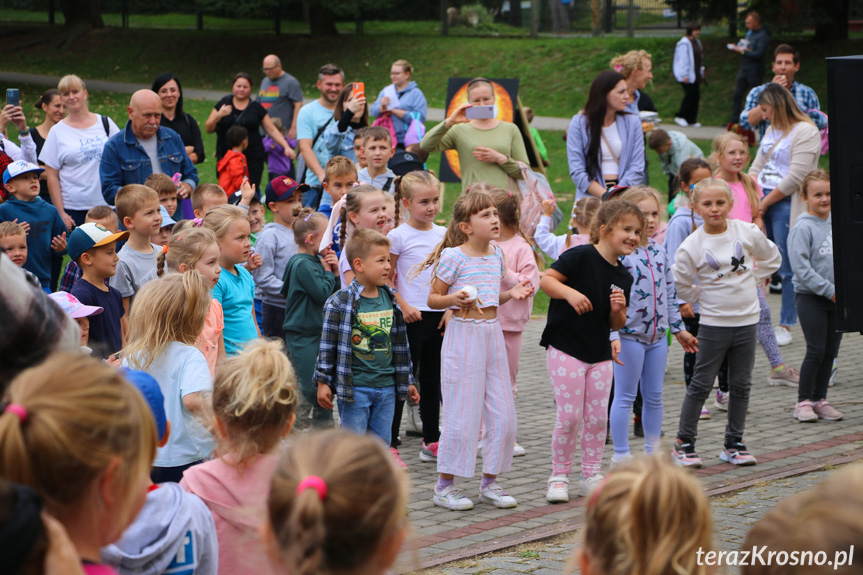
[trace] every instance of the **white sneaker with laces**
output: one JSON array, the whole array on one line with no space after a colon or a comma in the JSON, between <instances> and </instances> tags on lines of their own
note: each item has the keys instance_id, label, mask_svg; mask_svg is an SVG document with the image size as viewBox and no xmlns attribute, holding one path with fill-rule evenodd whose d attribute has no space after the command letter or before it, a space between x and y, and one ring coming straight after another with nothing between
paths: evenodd
<instances>
[{"instance_id":1,"label":"white sneaker with laces","mask_svg":"<svg viewBox=\"0 0 863 575\"><path fill-rule=\"evenodd\" d=\"M526 451L524 447L523 447L517 443L516 443L514 447L513 453L513 457L521 457L526 455Z\"/></svg>"},{"instance_id":2,"label":"white sneaker with laces","mask_svg":"<svg viewBox=\"0 0 863 575\"><path fill-rule=\"evenodd\" d=\"M435 490L433 501L434 504L451 510L456 510L460 511L473 509L474 505L470 499L463 496L461 490L455 485L450 485L444 489L439 493Z\"/></svg>"},{"instance_id":3,"label":"white sneaker with laces","mask_svg":"<svg viewBox=\"0 0 863 575\"><path fill-rule=\"evenodd\" d=\"M615 454L612 458L610 465L611 470L615 469L616 467L625 463L635 458L630 452L619 457Z\"/></svg>"},{"instance_id":4,"label":"white sneaker with laces","mask_svg":"<svg viewBox=\"0 0 863 575\"><path fill-rule=\"evenodd\" d=\"M780 347L788 345L792 342L792 335L789 329L780 325L774 329L774 333L777 341L777 343Z\"/></svg>"},{"instance_id":5,"label":"white sneaker with laces","mask_svg":"<svg viewBox=\"0 0 863 575\"><path fill-rule=\"evenodd\" d=\"M584 479L580 479L579 490L579 494L582 496L588 496L602 481L604 477L598 473L597 475Z\"/></svg>"},{"instance_id":6,"label":"white sneaker with laces","mask_svg":"<svg viewBox=\"0 0 863 575\"><path fill-rule=\"evenodd\" d=\"M674 117L674 122L678 125L682 127L686 127L690 124L684 119L679 117Z\"/></svg>"},{"instance_id":7,"label":"white sneaker with laces","mask_svg":"<svg viewBox=\"0 0 863 575\"><path fill-rule=\"evenodd\" d=\"M479 493L480 501L491 504L498 508L512 508L517 506L517 502L515 498L510 495L499 485L495 482L485 487L480 487Z\"/></svg>"},{"instance_id":8,"label":"white sneaker with laces","mask_svg":"<svg viewBox=\"0 0 863 575\"><path fill-rule=\"evenodd\" d=\"M564 503L569 501L569 477L565 475L552 475L548 480L548 487L546 497L547 502L552 503Z\"/></svg>"},{"instance_id":9,"label":"white sneaker with laces","mask_svg":"<svg viewBox=\"0 0 863 575\"><path fill-rule=\"evenodd\" d=\"M422 423L420 415L419 406L417 405L412 405L408 403L408 410L406 420L406 432L408 436L422 436L423 432L422 427Z\"/></svg>"}]
</instances>

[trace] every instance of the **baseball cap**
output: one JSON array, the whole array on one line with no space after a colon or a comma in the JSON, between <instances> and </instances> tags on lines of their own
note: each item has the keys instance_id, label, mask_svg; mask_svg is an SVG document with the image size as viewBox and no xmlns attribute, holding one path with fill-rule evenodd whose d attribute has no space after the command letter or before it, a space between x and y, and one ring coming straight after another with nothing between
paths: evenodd
<instances>
[{"instance_id":1,"label":"baseball cap","mask_svg":"<svg viewBox=\"0 0 863 575\"><path fill-rule=\"evenodd\" d=\"M309 184L300 184L290 178L281 176L272 180L266 189L265 196L267 205L271 202L277 202L290 199L296 192L304 192L310 189Z\"/></svg>"},{"instance_id":2,"label":"baseball cap","mask_svg":"<svg viewBox=\"0 0 863 575\"><path fill-rule=\"evenodd\" d=\"M162 223L160 227L161 229L167 226L174 225L177 223L168 213L166 209L163 205L160 205L160 212L162 219Z\"/></svg>"},{"instance_id":3,"label":"baseball cap","mask_svg":"<svg viewBox=\"0 0 863 575\"><path fill-rule=\"evenodd\" d=\"M164 405L164 397L157 380L151 375L144 371L122 368L121 372L131 384L135 386L143 396L150 408L155 420L159 441L163 441L167 428L167 417Z\"/></svg>"},{"instance_id":4,"label":"baseball cap","mask_svg":"<svg viewBox=\"0 0 863 575\"><path fill-rule=\"evenodd\" d=\"M36 165L23 160L19 160L11 163L7 166L3 174L3 182L4 186L12 179L26 173L33 172L40 174L45 170Z\"/></svg>"},{"instance_id":5,"label":"baseball cap","mask_svg":"<svg viewBox=\"0 0 863 575\"><path fill-rule=\"evenodd\" d=\"M105 245L109 243L126 239L129 235L129 231L124 231L113 233L111 231L99 224L94 222L89 222L75 228L69 235L67 241L67 248L69 256L73 261L78 259L84 252L94 247Z\"/></svg>"},{"instance_id":6,"label":"baseball cap","mask_svg":"<svg viewBox=\"0 0 863 575\"><path fill-rule=\"evenodd\" d=\"M73 295L64 291L59 291L49 294L49 297L57 303L64 311L68 315L73 319L77 319L100 314L103 312L103 308L96 306L88 306L83 304Z\"/></svg>"}]
</instances>

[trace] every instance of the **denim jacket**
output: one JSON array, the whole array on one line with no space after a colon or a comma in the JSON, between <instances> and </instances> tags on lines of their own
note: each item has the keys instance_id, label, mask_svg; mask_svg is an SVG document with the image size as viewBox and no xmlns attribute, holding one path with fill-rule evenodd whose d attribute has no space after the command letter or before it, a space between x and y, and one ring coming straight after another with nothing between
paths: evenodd
<instances>
[{"instance_id":1,"label":"denim jacket","mask_svg":"<svg viewBox=\"0 0 863 575\"><path fill-rule=\"evenodd\" d=\"M100 177L103 196L108 204L113 205L116 194L122 186L129 184L143 184L147 177L153 173L151 162L145 150L137 141L131 127L131 123L127 122L125 129L111 137L105 144L100 165ZM171 177L177 173L182 174L181 180L194 188L198 185L198 173L185 150L185 146L179 135L169 128L160 127L157 133L158 143L157 152L162 172Z\"/></svg>"},{"instance_id":2,"label":"denim jacket","mask_svg":"<svg viewBox=\"0 0 863 575\"><path fill-rule=\"evenodd\" d=\"M618 186L633 186L641 184L645 170L645 157L644 138L639 116L635 114L617 113L615 121L621 141L621 152L619 158ZM569 125L566 145L570 176L576 187L576 200L591 195L586 191L593 180L597 181L601 186L606 187L601 169L592 174L588 174L586 157L590 141L587 117L580 113L573 116Z\"/></svg>"}]
</instances>

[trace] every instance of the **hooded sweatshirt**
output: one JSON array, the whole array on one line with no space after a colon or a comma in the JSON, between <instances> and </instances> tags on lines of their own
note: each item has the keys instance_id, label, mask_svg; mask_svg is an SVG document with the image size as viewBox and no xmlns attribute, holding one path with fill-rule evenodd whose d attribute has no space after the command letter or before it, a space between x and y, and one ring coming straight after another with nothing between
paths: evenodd
<instances>
[{"instance_id":1,"label":"hooded sweatshirt","mask_svg":"<svg viewBox=\"0 0 863 575\"><path fill-rule=\"evenodd\" d=\"M219 545L218 575L281 575L284 571L270 562L264 543L259 536L258 529L267 518L266 503L269 495L271 478L277 464L277 456L269 454L260 455L250 464L240 469L226 462L225 458L231 459L231 454L192 467L185 471L180 486L189 492L199 496L212 513Z\"/></svg>"},{"instance_id":2,"label":"hooded sweatshirt","mask_svg":"<svg viewBox=\"0 0 863 575\"><path fill-rule=\"evenodd\" d=\"M664 246L667 254L669 267L673 265L675 261L676 252L685 239L692 233L693 213L689 206L680 206L669 220L665 233L665 239ZM678 297L678 305L682 305L686 303L692 303L694 313L698 315L699 309L697 304L693 302L687 302ZM694 213L694 222L697 230L703 223L703 220L700 215Z\"/></svg>"},{"instance_id":3,"label":"hooded sweatshirt","mask_svg":"<svg viewBox=\"0 0 863 575\"><path fill-rule=\"evenodd\" d=\"M418 112L420 116L419 121L425 124L428 106L426 99L423 93L418 87L416 81L410 81L404 90L397 92L399 99L399 109L411 112ZM405 134L413 118L406 114L404 118L400 118L394 114L391 115L398 142L404 143ZM381 100L383 96L383 89L379 94L376 100L369 109L370 116L379 117L380 113ZM395 148L396 142L393 142Z\"/></svg>"},{"instance_id":4,"label":"hooded sweatshirt","mask_svg":"<svg viewBox=\"0 0 863 575\"><path fill-rule=\"evenodd\" d=\"M134 522L128 527L120 540L102 549L102 561L115 567L120 575L159 575L163 574L180 575L216 575L219 561L215 525L211 514L204 503L197 496L187 493L178 484L169 482L160 485L148 493L143 507Z\"/></svg>"},{"instance_id":5,"label":"hooded sweatshirt","mask_svg":"<svg viewBox=\"0 0 863 575\"><path fill-rule=\"evenodd\" d=\"M832 215L825 220L809 213L799 215L788 237L788 254L793 273L794 292L818 295L831 300L835 294L835 286L833 256Z\"/></svg>"}]
</instances>

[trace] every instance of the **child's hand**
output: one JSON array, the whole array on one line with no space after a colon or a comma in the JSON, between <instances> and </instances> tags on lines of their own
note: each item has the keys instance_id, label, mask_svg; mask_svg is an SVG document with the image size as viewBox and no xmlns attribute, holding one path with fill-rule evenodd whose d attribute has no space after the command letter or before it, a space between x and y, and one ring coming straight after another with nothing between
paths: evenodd
<instances>
[{"instance_id":1,"label":"child's hand","mask_svg":"<svg viewBox=\"0 0 863 575\"><path fill-rule=\"evenodd\" d=\"M51 242L51 248L57 252L61 252L65 250L67 246L66 237L66 233L64 230L61 234L54 237Z\"/></svg>"},{"instance_id":2,"label":"child's hand","mask_svg":"<svg viewBox=\"0 0 863 575\"><path fill-rule=\"evenodd\" d=\"M412 403L418 403L420 399L420 395L416 387L412 383L408 388L408 397Z\"/></svg>"},{"instance_id":3,"label":"child's hand","mask_svg":"<svg viewBox=\"0 0 863 575\"><path fill-rule=\"evenodd\" d=\"M618 313L626 309L626 301L625 296L623 290L616 289L611 292L610 300L611 302L611 313Z\"/></svg>"},{"instance_id":4,"label":"child's hand","mask_svg":"<svg viewBox=\"0 0 863 575\"><path fill-rule=\"evenodd\" d=\"M256 190L256 186L249 181L248 178L244 178L240 188L241 196L241 204L245 206L250 205L251 199L255 196Z\"/></svg>"},{"instance_id":5,"label":"child's hand","mask_svg":"<svg viewBox=\"0 0 863 575\"><path fill-rule=\"evenodd\" d=\"M441 319L437 327L440 331L441 335L443 335L447 325L451 319L453 314L453 309L447 309Z\"/></svg>"},{"instance_id":6,"label":"child's hand","mask_svg":"<svg viewBox=\"0 0 863 575\"><path fill-rule=\"evenodd\" d=\"M675 334L677 340L687 353L697 353L698 351L697 344L698 346L698 339L685 329Z\"/></svg>"},{"instance_id":7,"label":"child's hand","mask_svg":"<svg viewBox=\"0 0 863 575\"><path fill-rule=\"evenodd\" d=\"M16 223L21 226L24 230L25 231L25 235L29 235L30 227L29 223L25 221L19 222L17 218L15 219L14 219L12 223Z\"/></svg>"},{"instance_id":8,"label":"child's hand","mask_svg":"<svg viewBox=\"0 0 863 575\"><path fill-rule=\"evenodd\" d=\"M332 395L332 391L329 386L318 381L317 398L318 404L325 409L333 409Z\"/></svg>"},{"instance_id":9,"label":"child's hand","mask_svg":"<svg viewBox=\"0 0 863 575\"><path fill-rule=\"evenodd\" d=\"M338 268L338 258L335 253L331 248L326 248L328 249L323 252L321 261L325 271L332 272L336 272Z\"/></svg>"},{"instance_id":10,"label":"child's hand","mask_svg":"<svg viewBox=\"0 0 863 575\"><path fill-rule=\"evenodd\" d=\"M122 366L122 362L120 358L119 359L119 354L113 354L104 360L104 363L112 367L119 368Z\"/></svg>"},{"instance_id":11,"label":"child's hand","mask_svg":"<svg viewBox=\"0 0 863 575\"><path fill-rule=\"evenodd\" d=\"M406 303L402 308L403 315L406 323L413 323L422 319L422 316L420 310Z\"/></svg>"},{"instance_id":12,"label":"child's hand","mask_svg":"<svg viewBox=\"0 0 863 575\"><path fill-rule=\"evenodd\" d=\"M454 300L451 305L455 305L459 308L463 310L468 310L472 309L476 305L476 301L469 298L468 294L461 290L451 295L452 295Z\"/></svg>"},{"instance_id":13,"label":"child's hand","mask_svg":"<svg viewBox=\"0 0 863 575\"><path fill-rule=\"evenodd\" d=\"M260 268L262 265L262 259L260 255L256 253L251 253L248 259L246 267L247 271L251 271Z\"/></svg>"},{"instance_id":14,"label":"child's hand","mask_svg":"<svg viewBox=\"0 0 863 575\"><path fill-rule=\"evenodd\" d=\"M617 340L613 340L609 343L611 344L612 360L616 363L620 365L625 365L618 357L621 350L621 343L619 339Z\"/></svg>"},{"instance_id":15,"label":"child's hand","mask_svg":"<svg viewBox=\"0 0 863 575\"><path fill-rule=\"evenodd\" d=\"M534 290L533 286L529 280L526 281L513 287L510 291L510 295L512 299L518 300L522 300L527 298L532 294Z\"/></svg>"},{"instance_id":16,"label":"child's hand","mask_svg":"<svg viewBox=\"0 0 863 575\"><path fill-rule=\"evenodd\" d=\"M544 216L548 217L552 217L554 213L556 206L556 202L552 199L547 199L542 201L542 212Z\"/></svg>"},{"instance_id":17,"label":"child's hand","mask_svg":"<svg viewBox=\"0 0 863 575\"><path fill-rule=\"evenodd\" d=\"M580 292L575 290L567 297L567 301L576 312L578 315L582 315L593 310L592 304L588 298Z\"/></svg>"},{"instance_id":18,"label":"child's hand","mask_svg":"<svg viewBox=\"0 0 863 575\"><path fill-rule=\"evenodd\" d=\"M694 318L694 310L692 304L688 303L684 303L679 306L679 310L682 318Z\"/></svg>"}]
</instances>

